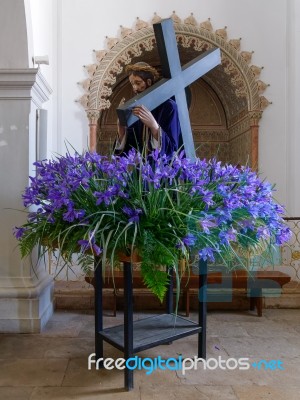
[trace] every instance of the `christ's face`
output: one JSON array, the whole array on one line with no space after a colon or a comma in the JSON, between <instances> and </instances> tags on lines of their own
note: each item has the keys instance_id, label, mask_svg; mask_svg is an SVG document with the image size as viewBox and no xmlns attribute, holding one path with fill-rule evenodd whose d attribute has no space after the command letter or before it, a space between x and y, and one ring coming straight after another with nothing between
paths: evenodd
<instances>
[{"instance_id":1,"label":"christ's face","mask_svg":"<svg viewBox=\"0 0 300 400\"><path fill-rule=\"evenodd\" d=\"M138 75L134 75L132 74L129 76L129 80L132 87L135 95L142 92L150 86L151 86L151 79L148 79L145 81L140 77Z\"/></svg>"}]
</instances>

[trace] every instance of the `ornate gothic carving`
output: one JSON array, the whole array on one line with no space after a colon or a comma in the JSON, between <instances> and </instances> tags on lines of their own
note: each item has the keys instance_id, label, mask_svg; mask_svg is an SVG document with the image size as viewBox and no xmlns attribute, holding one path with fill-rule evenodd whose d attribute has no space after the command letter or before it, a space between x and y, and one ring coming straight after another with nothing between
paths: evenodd
<instances>
[{"instance_id":1,"label":"ornate gothic carving","mask_svg":"<svg viewBox=\"0 0 300 400\"><path fill-rule=\"evenodd\" d=\"M221 36L225 41L227 38L227 27L226 25L223 29L219 29L215 31L216 35Z\"/></svg>"},{"instance_id":2,"label":"ornate gothic carving","mask_svg":"<svg viewBox=\"0 0 300 400\"><path fill-rule=\"evenodd\" d=\"M171 17L175 22L175 29L178 42L184 48L199 52L207 50L213 47L220 47L222 54L222 63L223 71L230 77L229 82L235 89L235 95L239 98L246 97L249 109L258 108L262 105L265 108L266 102L261 100L259 96L264 90L267 87L256 81L259 77L262 68L254 65L248 66L252 55L250 52L239 52L240 46L240 39L232 39L227 42L227 32L226 28L216 30L213 34L211 23L209 19L201 23L199 27L196 24L193 14L185 19L186 23L181 24L181 20L174 11ZM136 31L128 28L121 28L121 38L107 38L107 46L109 50L103 50L95 51L95 53L98 64L92 64L85 67L89 75L92 79L89 89L89 99L88 108L100 110L102 106L110 107L109 95L109 89L101 90L102 85L111 86L116 83L116 77L122 73L125 65L131 62L132 59L139 57L145 52L152 51L155 45L155 41L152 26L150 27L148 23L137 18L136 27ZM159 20L161 17L155 14L154 19ZM221 84L219 89L215 88L220 93Z\"/></svg>"},{"instance_id":3,"label":"ornate gothic carving","mask_svg":"<svg viewBox=\"0 0 300 400\"><path fill-rule=\"evenodd\" d=\"M111 38L107 36L106 37L106 44L108 48L108 49L112 49L119 41L119 39L117 38L111 37Z\"/></svg>"},{"instance_id":4,"label":"ornate gothic carving","mask_svg":"<svg viewBox=\"0 0 300 400\"><path fill-rule=\"evenodd\" d=\"M264 67L260 67L253 65L252 66L251 64L250 69L252 72L255 78L259 78L260 75L263 68Z\"/></svg>"},{"instance_id":5,"label":"ornate gothic carving","mask_svg":"<svg viewBox=\"0 0 300 400\"><path fill-rule=\"evenodd\" d=\"M241 38L237 39L233 39L229 40L229 44L233 46L235 49L239 51L240 49L241 42Z\"/></svg>"},{"instance_id":6,"label":"ornate gothic carving","mask_svg":"<svg viewBox=\"0 0 300 400\"><path fill-rule=\"evenodd\" d=\"M120 32L121 36L123 39L127 36L133 33L134 31L132 29L124 27L121 24L120 26Z\"/></svg>"},{"instance_id":7,"label":"ornate gothic carving","mask_svg":"<svg viewBox=\"0 0 300 400\"><path fill-rule=\"evenodd\" d=\"M87 112L87 116L90 124L97 124L97 122L99 118L99 111L97 110L90 110Z\"/></svg>"},{"instance_id":8,"label":"ornate gothic carving","mask_svg":"<svg viewBox=\"0 0 300 400\"><path fill-rule=\"evenodd\" d=\"M88 91L90 87L91 81L91 79L86 79L83 81L77 83L86 91Z\"/></svg>"},{"instance_id":9,"label":"ornate gothic carving","mask_svg":"<svg viewBox=\"0 0 300 400\"><path fill-rule=\"evenodd\" d=\"M174 26L181 56L189 60L198 54L211 48L217 47L221 48L222 65L209 72L203 79L207 82L217 95L223 104L229 129L228 137L235 143L242 143L242 137L249 128L250 124L249 117L244 121L241 114L253 111L261 112L271 103L261 94L267 89L268 85L259 79L262 68L251 64L253 52L245 51L240 51L241 45L241 39L227 39L227 27L214 31L210 18L198 24L193 14L182 20L174 11L171 16L174 22ZM87 93L77 101L86 109L89 120L93 122L100 110L108 110L111 105L111 99L113 88L124 76L124 67L135 59L143 56L143 60L148 52L151 59L155 58L156 44L152 25L138 18L133 29L120 26L120 37L106 37L106 49L94 51L96 63L85 66L89 78L80 83ZM161 21L161 16L154 13L151 24ZM228 144L222 145L223 153L229 155ZM236 118L239 122L238 128L234 127Z\"/></svg>"},{"instance_id":10,"label":"ornate gothic carving","mask_svg":"<svg viewBox=\"0 0 300 400\"><path fill-rule=\"evenodd\" d=\"M94 74L97 68L97 64L92 64L88 65L84 65L84 67L90 77L92 77Z\"/></svg>"},{"instance_id":11,"label":"ornate gothic carving","mask_svg":"<svg viewBox=\"0 0 300 400\"><path fill-rule=\"evenodd\" d=\"M253 51L251 52L245 51L243 51L240 53L241 55L248 64L251 62Z\"/></svg>"},{"instance_id":12,"label":"ornate gothic carving","mask_svg":"<svg viewBox=\"0 0 300 400\"><path fill-rule=\"evenodd\" d=\"M181 20L176 14L174 10L171 16L172 19L174 23L179 24L181 23Z\"/></svg>"},{"instance_id":13,"label":"ornate gothic carving","mask_svg":"<svg viewBox=\"0 0 300 400\"><path fill-rule=\"evenodd\" d=\"M148 23L140 19L139 18L138 16L136 21L135 28L137 30L139 30L145 28L146 28L150 25Z\"/></svg>"},{"instance_id":14,"label":"ornate gothic carving","mask_svg":"<svg viewBox=\"0 0 300 400\"><path fill-rule=\"evenodd\" d=\"M109 51L105 50L98 50L100 51L93 50L96 56L97 61L99 64L107 53Z\"/></svg>"},{"instance_id":15,"label":"ornate gothic carving","mask_svg":"<svg viewBox=\"0 0 300 400\"><path fill-rule=\"evenodd\" d=\"M212 25L210 21L210 18L207 19L209 20L200 23L200 28L207 30L211 32L213 31L213 29Z\"/></svg>"},{"instance_id":16,"label":"ornate gothic carving","mask_svg":"<svg viewBox=\"0 0 300 400\"><path fill-rule=\"evenodd\" d=\"M86 94L82 96L78 99L74 101L78 103L85 109L89 108L88 107L89 96Z\"/></svg>"},{"instance_id":17,"label":"ornate gothic carving","mask_svg":"<svg viewBox=\"0 0 300 400\"><path fill-rule=\"evenodd\" d=\"M190 25L197 26L198 24L194 16L193 17L193 13L191 13L191 15L185 19L184 18L184 23L188 25Z\"/></svg>"},{"instance_id":18,"label":"ornate gothic carving","mask_svg":"<svg viewBox=\"0 0 300 400\"><path fill-rule=\"evenodd\" d=\"M266 88L271 85L267 84L260 80L257 81L258 89L259 94L263 93L266 89Z\"/></svg>"},{"instance_id":19,"label":"ornate gothic carving","mask_svg":"<svg viewBox=\"0 0 300 400\"><path fill-rule=\"evenodd\" d=\"M262 115L262 111L251 111L253 112L249 112L249 114L250 122L251 126L257 126L259 123L260 118L261 120Z\"/></svg>"},{"instance_id":20,"label":"ornate gothic carving","mask_svg":"<svg viewBox=\"0 0 300 400\"><path fill-rule=\"evenodd\" d=\"M260 109L263 110L270 104L272 104L272 102L271 102L263 96L260 96Z\"/></svg>"},{"instance_id":21,"label":"ornate gothic carving","mask_svg":"<svg viewBox=\"0 0 300 400\"><path fill-rule=\"evenodd\" d=\"M160 22L162 19L160 16L159 17L155 11L154 16L151 21L152 25L153 24Z\"/></svg>"}]
</instances>

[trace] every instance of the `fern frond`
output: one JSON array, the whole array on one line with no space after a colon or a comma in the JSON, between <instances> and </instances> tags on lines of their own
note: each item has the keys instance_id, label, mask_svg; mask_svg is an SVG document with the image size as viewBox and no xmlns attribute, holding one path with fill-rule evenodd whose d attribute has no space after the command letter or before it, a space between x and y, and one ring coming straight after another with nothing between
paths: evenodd
<instances>
[{"instance_id":1,"label":"fern frond","mask_svg":"<svg viewBox=\"0 0 300 400\"><path fill-rule=\"evenodd\" d=\"M161 303L163 300L167 290L167 286L169 282L169 277L165 271L162 271L153 267L153 266L146 263L142 262L141 267L141 271L144 283L158 298Z\"/></svg>"}]
</instances>

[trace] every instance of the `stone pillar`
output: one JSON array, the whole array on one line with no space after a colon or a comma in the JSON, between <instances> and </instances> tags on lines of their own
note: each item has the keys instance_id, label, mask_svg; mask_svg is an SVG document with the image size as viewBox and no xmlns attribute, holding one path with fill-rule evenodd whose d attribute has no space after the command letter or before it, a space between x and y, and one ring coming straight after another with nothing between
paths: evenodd
<instances>
[{"instance_id":1,"label":"stone pillar","mask_svg":"<svg viewBox=\"0 0 300 400\"><path fill-rule=\"evenodd\" d=\"M260 118L261 120L262 112L260 111L252 111L249 113L250 117L251 141L251 155L250 153L251 161L251 165L252 169L257 170L258 170L259 167L258 162L258 154L259 122Z\"/></svg>"},{"instance_id":2,"label":"stone pillar","mask_svg":"<svg viewBox=\"0 0 300 400\"><path fill-rule=\"evenodd\" d=\"M99 111L95 110L90 111L90 109L87 114L87 116L89 120L89 129L90 127L89 136L89 151L94 152L97 150L97 123L99 116Z\"/></svg>"},{"instance_id":3,"label":"stone pillar","mask_svg":"<svg viewBox=\"0 0 300 400\"><path fill-rule=\"evenodd\" d=\"M13 226L19 226L25 222L26 214L17 210L23 210L21 195L24 189L29 183L28 175L34 175L32 163L35 159L36 149L36 111L49 97L51 90L38 69L23 68L25 69L0 69L0 158L1 162L0 177L0 271L0 332L14 332L18 333L39 332L53 313L53 279L49 276L45 266L40 265L32 267L30 260L21 260L19 248L12 232Z\"/></svg>"}]
</instances>

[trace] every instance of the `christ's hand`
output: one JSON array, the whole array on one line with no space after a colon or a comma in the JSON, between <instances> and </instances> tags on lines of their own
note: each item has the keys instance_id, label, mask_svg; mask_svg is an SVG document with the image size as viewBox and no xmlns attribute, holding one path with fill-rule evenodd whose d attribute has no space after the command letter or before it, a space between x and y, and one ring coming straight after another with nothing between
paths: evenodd
<instances>
[{"instance_id":1,"label":"christ's hand","mask_svg":"<svg viewBox=\"0 0 300 400\"><path fill-rule=\"evenodd\" d=\"M117 121L117 125L118 137L120 142L122 141L125 134L126 130L124 126L120 125L120 122L118 118ZM123 105L125 101L125 98L123 97L120 102L119 105Z\"/></svg>"},{"instance_id":2,"label":"christ's hand","mask_svg":"<svg viewBox=\"0 0 300 400\"><path fill-rule=\"evenodd\" d=\"M159 126L152 113L143 105L139 105L135 107L134 107L132 111L133 115L134 115L140 119L143 123L146 126L150 129L153 136L157 141L158 139Z\"/></svg>"}]
</instances>

